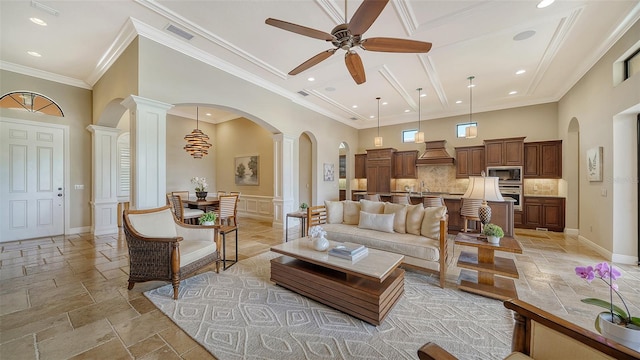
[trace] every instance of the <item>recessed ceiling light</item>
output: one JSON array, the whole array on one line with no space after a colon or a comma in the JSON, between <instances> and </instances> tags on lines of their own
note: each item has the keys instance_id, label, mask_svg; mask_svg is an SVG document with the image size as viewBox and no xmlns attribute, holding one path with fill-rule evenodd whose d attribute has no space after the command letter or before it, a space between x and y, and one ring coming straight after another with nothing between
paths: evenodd
<instances>
[{"instance_id":1,"label":"recessed ceiling light","mask_svg":"<svg viewBox=\"0 0 640 360\"><path fill-rule=\"evenodd\" d=\"M514 95L518 93L517 91L511 91L510 90L509 95Z\"/></svg>"},{"instance_id":2,"label":"recessed ceiling light","mask_svg":"<svg viewBox=\"0 0 640 360\"><path fill-rule=\"evenodd\" d=\"M382 102L382 105L386 105L389 103L387 102Z\"/></svg>"},{"instance_id":3,"label":"recessed ceiling light","mask_svg":"<svg viewBox=\"0 0 640 360\"><path fill-rule=\"evenodd\" d=\"M42 57L42 55L37 52L33 51L28 51L27 53L32 56L37 57Z\"/></svg>"},{"instance_id":4,"label":"recessed ceiling light","mask_svg":"<svg viewBox=\"0 0 640 360\"><path fill-rule=\"evenodd\" d=\"M556 0L542 0L537 4L537 8L544 8L552 4Z\"/></svg>"},{"instance_id":5,"label":"recessed ceiling light","mask_svg":"<svg viewBox=\"0 0 640 360\"><path fill-rule=\"evenodd\" d=\"M519 69L521 70L516 71L516 75L520 75L525 73L527 71L523 69Z\"/></svg>"},{"instance_id":6,"label":"recessed ceiling light","mask_svg":"<svg viewBox=\"0 0 640 360\"><path fill-rule=\"evenodd\" d=\"M352 105L352 109L353 107L354 109L359 107L357 106L359 105Z\"/></svg>"},{"instance_id":7,"label":"recessed ceiling light","mask_svg":"<svg viewBox=\"0 0 640 360\"><path fill-rule=\"evenodd\" d=\"M315 81L315 78L313 77L309 77L307 80L311 82Z\"/></svg>"},{"instance_id":8,"label":"recessed ceiling light","mask_svg":"<svg viewBox=\"0 0 640 360\"><path fill-rule=\"evenodd\" d=\"M211 113L207 113L204 115L208 116L212 116L212 114Z\"/></svg>"},{"instance_id":9,"label":"recessed ceiling light","mask_svg":"<svg viewBox=\"0 0 640 360\"><path fill-rule=\"evenodd\" d=\"M376 117L374 115L370 115L370 116L368 117L372 119Z\"/></svg>"},{"instance_id":10,"label":"recessed ceiling light","mask_svg":"<svg viewBox=\"0 0 640 360\"><path fill-rule=\"evenodd\" d=\"M47 26L47 23L43 20L35 17L31 17L30 20L31 21L36 24L42 26Z\"/></svg>"},{"instance_id":11,"label":"recessed ceiling light","mask_svg":"<svg viewBox=\"0 0 640 360\"><path fill-rule=\"evenodd\" d=\"M515 35L513 38L514 41L520 41L525 40L532 37L536 34L536 31L532 30L526 30Z\"/></svg>"},{"instance_id":12,"label":"recessed ceiling light","mask_svg":"<svg viewBox=\"0 0 640 360\"><path fill-rule=\"evenodd\" d=\"M458 100L454 103L459 104L463 103L462 102L462 100Z\"/></svg>"},{"instance_id":13,"label":"recessed ceiling light","mask_svg":"<svg viewBox=\"0 0 640 360\"><path fill-rule=\"evenodd\" d=\"M404 112L407 113L411 111L409 109L405 109Z\"/></svg>"}]
</instances>

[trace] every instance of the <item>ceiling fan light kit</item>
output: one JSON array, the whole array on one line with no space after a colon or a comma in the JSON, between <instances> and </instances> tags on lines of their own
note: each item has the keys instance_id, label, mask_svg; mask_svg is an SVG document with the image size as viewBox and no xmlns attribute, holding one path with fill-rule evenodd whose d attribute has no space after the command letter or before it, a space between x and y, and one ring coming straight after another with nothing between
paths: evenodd
<instances>
[{"instance_id":1,"label":"ceiling fan light kit","mask_svg":"<svg viewBox=\"0 0 640 360\"><path fill-rule=\"evenodd\" d=\"M339 49L345 50L345 64L353 80L358 84L366 82L365 70L360 57L352 48L359 47L367 51L406 53L427 53L433 44L426 42L404 39L382 37L362 39L362 36L376 20L387 4L389 0L364 0L352 17L349 23L346 18L347 13L345 0L345 23L335 26L330 33L272 18L267 18L265 23L278 28L305 36L331 42L335 48L324 51L314 56L290 71L289 75L296 75L314 66L330 57Z\"/></svg>"},{"instance_id":2,"label":"ceiling fan light kit","mask_svg":"<svg viewBox=\"0 0 640 360\"><path fill-rule=\"evenodd\" d=\"M465 138L471 139L472 138L476 138L477 136L477 126L473 125L472 118L472 94L473 84L472 82L475 77L476 76L472 76L468 77L469 82L470 100L469 122L469 127L468 125L465 129Z\"/></svg>"},{"instance_id":3,"label":"ceiling fan light kit","mask_svg":"<svg viewBox=\"0 0 640 360\"><path fill-rule=\"evenodd\" d=\"M200 159L207 155L208 155L208 149L213 145L207 142L209 140L209 136L203 133L198 126L199 116L198 112L199 112L198 106L196 109L197 113L196 118L196 128L189 134L185 135L184 139L187 143L184 148L192 157L196 159Z\"/></svg>"}]
</instances>

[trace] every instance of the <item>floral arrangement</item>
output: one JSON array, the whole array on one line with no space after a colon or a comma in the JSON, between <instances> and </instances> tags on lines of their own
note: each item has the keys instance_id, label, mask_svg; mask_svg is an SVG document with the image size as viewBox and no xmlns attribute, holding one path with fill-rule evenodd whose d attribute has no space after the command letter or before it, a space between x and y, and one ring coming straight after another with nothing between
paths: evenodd
<instances>
[{"instance_id":1,"label":"floral arrangement","mask_svg":"<svg viewBox=\"0 0 640 360\"><path fill-rule=\"evenodd\" d=\"M490 223L486 225L485 225L483 229L482 234L488 236L493 236L501 238L505 235L504 234L503 229L498 225Z\"/></svg>"},{"instance_id":2,"label":"floral arrangement","mask_svg":"<svg viewBox=\"0 0 640 360\"><path fill-rule=\"evenodd\" d=\"M595 264L595 267L589 266L579 266L575 268L576 275L584 279L589 283L596 278L602 280L609 287L610 297L609 301L592 298L586 298L581 300L582 302L598 306L609 310L609 312L614 323L624 326L631 325L640 326L640 318L632 317L624 300L618 290L618 285L613 282L622 276L619 270L611 266L606 262ZM613 292L617 295L625 309L623 309L613 304ZM595 326L598 331L601 332L598 317L596 317ZM602 312L606 314L608 312Z\"/></svg>"},{"instance_id":3,"label":"floral arrangement","mask_svg":"<svg viewBox=\"0 0 640 360\"><path fill-rule=\"evenodd\" d=\"M206 178L202 177L203 178L198 177L194 177L191 179L191 183L195 185L195 191L198 192L203 192L207 190L208 185L206 181Z\"/></svg>"},{"instance_id":4,"label":"floral arrangement","mask_svg":"<svg viewBox=\"0 0 640 360\"><path fill-rule=\"evenodd\" d=\"M321 238L326 236L328 234L327 233L321 226L317 225L310 228L308 233L311 238Z\"/></svg>"}]
</instances>

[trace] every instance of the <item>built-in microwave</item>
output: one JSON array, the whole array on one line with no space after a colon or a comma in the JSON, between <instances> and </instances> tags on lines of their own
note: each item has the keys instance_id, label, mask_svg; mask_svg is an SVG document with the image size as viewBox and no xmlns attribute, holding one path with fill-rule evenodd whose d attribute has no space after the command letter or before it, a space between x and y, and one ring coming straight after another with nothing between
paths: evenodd
<instances>
[{"instance_id":1,"label":"built-in microwave","mask_svg":"<svg viewBox=\"0 0 640 360\"><path fill-rule=\"evenodd\" d=\"M487 167L487 176L492 177L497 177L499 180L499 184L522 184L522 174L523 170L522 166L493 166L491 167Z\"/></svg>"}]
</instances>

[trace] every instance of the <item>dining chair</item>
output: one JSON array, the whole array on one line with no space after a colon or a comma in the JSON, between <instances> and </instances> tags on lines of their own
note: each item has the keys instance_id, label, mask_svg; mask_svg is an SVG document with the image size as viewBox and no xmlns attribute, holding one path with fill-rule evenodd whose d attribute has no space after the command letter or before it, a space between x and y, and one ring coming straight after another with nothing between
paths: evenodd
<instances>
[{"instance_id":1,"label":"dining chair","mask_svg":"<svg viewBox=\"0 0 640 360\"><path fill-rule=\"evenodd\" d=\"M219 196L218 219L220 225L219 229L219 233L222 237L222 252L223 270L227 269L238 261L238 234L237 211L238 195L227 195ZM226 255L226 235L233 232L235 233L235 260L227 260ZM231 263L227 267L227 262Z\"/></svg>"},{"instance_id":2,"label":"dining chair","mask_svg":"<svg viewBox=\"0 0 640 360\"><path fill-rule=\"evenodd\" d=\"M376 201L381 201L380 195L378 194L365 194L364 197L365 200Z\"/></svg>"},{"instance_id":3,"label":"dining chair","mask_svg":"<svg viewBox=\"0 0 640 360\"><path fill-rule=\"evenodd\" d=\"M409 196L406 194L402 195L393 195L392 198L392 203L401 204L409 204L410 206L411 202Z\"/></svg>"},{"instance_id":4,"label":"dining chair","mask_svg":"<svg viewBox=\"0 0 640 360\"><path fill-rule=\"evenodd\" d=\"M428 207L438 207L443 206L445 205L442 197L436 196L427 196L423 197L423 205L425 208Z\"/></svg>"},{"instance_id":5,"label":"dining chair","mask_svg":"<svg viewBox=\"0 0 640 360\"><path fill-rule=\"evenodd\" d=\"M185 208L182 199L179 195L167 194L167 204L171 206L171 209L175 216L178 220L184 223L193 224L197 224L197 220L205 211L198 209Z\"/></svg>"},{"instance_id":6,"label":"dining chair","mask_svg":"<svg viewBox=\"0 0 640 360\"><path fill-rule=\"evenodd\" d=\"M227 195L227 192L222 190L218 190L217 193L217 197L224 196L222 195Z\"/></svg>"}]
</instances>

